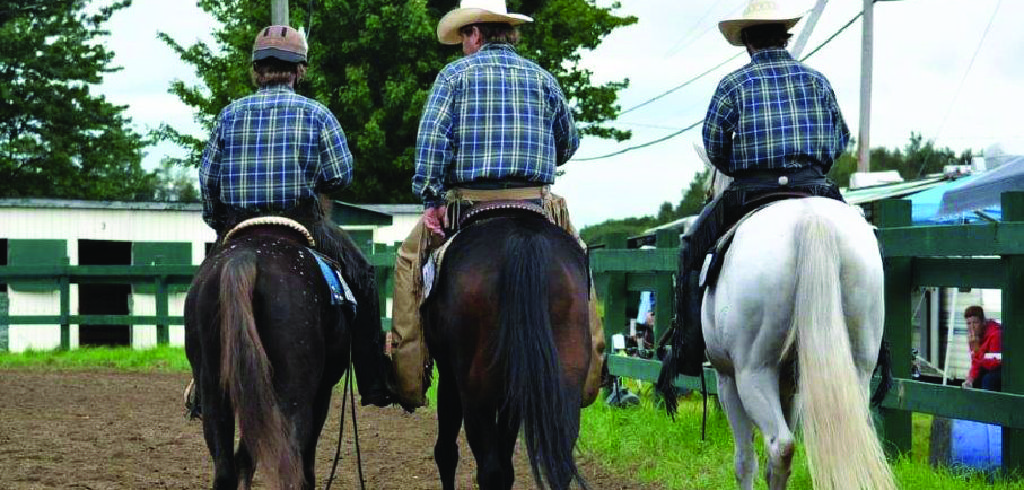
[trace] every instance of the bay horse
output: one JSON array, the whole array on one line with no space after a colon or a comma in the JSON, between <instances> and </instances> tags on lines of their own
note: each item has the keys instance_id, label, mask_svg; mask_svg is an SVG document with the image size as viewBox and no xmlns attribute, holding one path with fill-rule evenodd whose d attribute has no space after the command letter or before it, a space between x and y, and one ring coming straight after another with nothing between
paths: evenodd
<instances>
[{"instance_id":1,"label":"bay horse","mask_svg":"<svg viewBox=\"0 0 1024 490\"><path fill-rule=\"evenodd\" d=\"M186 351L199 392L204 436L215 466L213 489L250 488L259 461L271 489L310 489L315 484L314 463L317 441L327 416L332 390L349 364L349 315L333 305L318 263L307 247L307 238L295 230L278 226L258 226L244 229L218 246L199 268L185 301ZM237 419L240 443L235 451L235 425Z\"/></svg>"},{"instance_id":2,"label":"bay horse","mask_svg":"<svg viewBox=\"0 0 1024 490\"><path fill-rule=\"evenodd\" d=\"M759 428L763 436L768 462L766 477L770 490L786 489L795 448L794 425L801 419L811 475L816 489L896 489L893 477L875 433L869 408L870 381L880 354L883 330L883 265L873 230L856 207L828 198L810 197L777 201L752 214L738 225L716 282L704 292L702 307L702 328L709 360L718 373L718 394L732 427L735 445L735 473L740 489L752 489L758 463L753 446L753 425ZM715 170L715 194L722 193L731 179Z\"/></svg>"},{"instance_id":3,"label":"bay horse","mask_svg":"<svg viewBox=\"0 0 1024 490\"><path fill-rule=\"evenodd\" d=\"M422 308L426 340L440 373L437 388L438 433L434 453L443 489L454 490L458 456L457 437L463 424L477 465L477 480L480 490L510 489L514 483L513 455L521 425L534 479L538 486L563 490L574 481L587 488L575 464L573 452L579 431L579 417L583 386L591 360L591 340L588 325L589 278L587 257L577 240L536 212L505 209L460 230L446 250L436 283Z\"/></svg>"}]
</instances>

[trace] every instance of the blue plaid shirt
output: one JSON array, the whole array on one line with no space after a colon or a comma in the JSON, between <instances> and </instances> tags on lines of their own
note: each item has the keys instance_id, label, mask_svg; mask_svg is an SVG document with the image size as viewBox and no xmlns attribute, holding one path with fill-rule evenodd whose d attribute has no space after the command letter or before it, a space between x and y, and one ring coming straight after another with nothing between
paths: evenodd
<instances>
[{"instance_id":1,"label":"blue plaid shirt","mask_svg":"<svg viewBox=\"0 0 1024 490\"><path fill-rule=\"evenodd\" d=\"M819 162L826 173L848 145L849 134L830 84L822 74L793 59L785 49L769 49L755 52L750 63L725 77L720 83L712 99L703 127L703 140L710 162L729 176L746 169L773 169L806 167L811 162Z\"/></svg>"},{"instance_id":2,"label":"blue plaid shirt","mask_svg":"<svg viewBox=\"0 0 1024 490\"><path fill-rule=\"evenodd\" d=\"M314 100L295 94L290 87L282 85L258 89L256 94L236 100L222 110L202 157L200 180L204 206L203 219L215 228L215 203L222 203L245 209L285 210L294 206L301 200L343 187L351 181L352 159L344 134L337 120L326 107Z\"/></svg>"},{"instance_id":3,"label":"blue plaid shirt","mask_svg":"<svg viewBox=\"0 0 1024 490\"><path fill-rule=\"evenodd\" d=\"M437 77L421 118L416 149L416 166L411 189L429 206L440 205L448 186L479 180L515 180L545 184L553 183L556 166L567 162L579 146L579 136L564 94L555 78L536 64L521 57L508 44L487 44L479 51L447 65Z\"/></svg>"}]
</instances>

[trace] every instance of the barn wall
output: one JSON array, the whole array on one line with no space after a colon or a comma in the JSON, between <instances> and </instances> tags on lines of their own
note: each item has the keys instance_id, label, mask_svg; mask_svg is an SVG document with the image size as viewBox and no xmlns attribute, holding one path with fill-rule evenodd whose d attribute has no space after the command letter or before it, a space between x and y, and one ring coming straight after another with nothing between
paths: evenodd
<instances>
[{"instance_id":1,"label":"barn wall","mask_svg":"<svg viewBox=\"0 0 1024 490\"><path fill-rule=\"evenodd\" d=\"M79 239L142 242L191 242L191 264L198 265L205 257L205 243L216 241L215 233L202 221L199 209L89 209L81 207L41 207L0 207L0 237L12 240L35 239L67 239L67 254L71 265L79 265L78 243ZM10 325L8 329L8 349L15 353L30 349L52 349L60 346L60 325ZM25 292L12 289L8 293L10 315L59 315L59 292ZM155 298L153 294L135 294L131 299L132 314L147 315L155 314ZM141 347L156 345L155 326L136 326L132 333L132 346ZM179 316L183 314L184 293L170 295L169 314ZM170 326L171 344L183 345L183 326ZM78 314L78 286L71 284L71 314ZM71 347L78 348L78 325L71 327Z\"/></svg>"},{"instance_id":2,"label":"barn wall","mask_svg":"<svg viewBox=\"0 0 1024 490\"><path fill-rule=\"evenodd\" d=\"M379 228L376 231L374 239L375 243L379 243L391 245L395 242L403 242L420 219L421 214L394 214L392 225Z\"/></svg>"}]
</instances>

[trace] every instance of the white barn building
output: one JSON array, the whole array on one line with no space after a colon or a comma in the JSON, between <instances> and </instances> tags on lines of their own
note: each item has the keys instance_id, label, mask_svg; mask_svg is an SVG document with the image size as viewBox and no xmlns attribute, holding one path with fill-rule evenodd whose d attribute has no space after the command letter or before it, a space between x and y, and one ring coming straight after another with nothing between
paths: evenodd
<instances>
[{"instance_id":1,"label":"white barn building","mask_svg":"<svg viewBox=\"0 0 1024 490\"><path fill-rule=\"evenodd\" d=\"M65 263L76 265L200 264L215 240L215 234L201 219L202 206L197 203L106 202L38 199L0 199L0 265L53 265ZM0 284L0 350L52 349L60 346L60 325L6 325L4 310L6 302L7 315L58 315L60 311L60 291L53 281L14 281L10 284ZM420 205L358 205L336 202L332 216L368 254L380 245L390 245L405 238L421 213ZM156 315L156 304L153 286L106 284L70 284L70 315ZM84 345L130 345L137 349L156 345L156 325L88 326L71 325L70 340L72 349ZM185 294L185 286L171 286L168 315L182 316ZM170 325L169 338L171 345L183 345L184 334L182 325Z\"/></svg>"}]
</instances>

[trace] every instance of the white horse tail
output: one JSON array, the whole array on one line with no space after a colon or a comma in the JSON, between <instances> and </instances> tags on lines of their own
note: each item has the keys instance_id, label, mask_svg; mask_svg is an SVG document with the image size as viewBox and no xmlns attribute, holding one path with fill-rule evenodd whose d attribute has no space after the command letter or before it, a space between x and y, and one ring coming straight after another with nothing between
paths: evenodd
<instances>
[{"instance_id":1,"label":"white horse tail","mask_svg":"<svg viewBox=\"0 0 1024 490\"><path fill-rule=\"evenodd\" d=\"M841 300L840 262L841 255L836 227L831 220L807 206L809 213L798 221L796 232L798 265L795 308L791 332L796 332L798 356L798 388L804 436L812 478L816 489L896 490L894 479L874 430L868 406L867 394L855 367Z\"/></svg>"}]
</instances>

